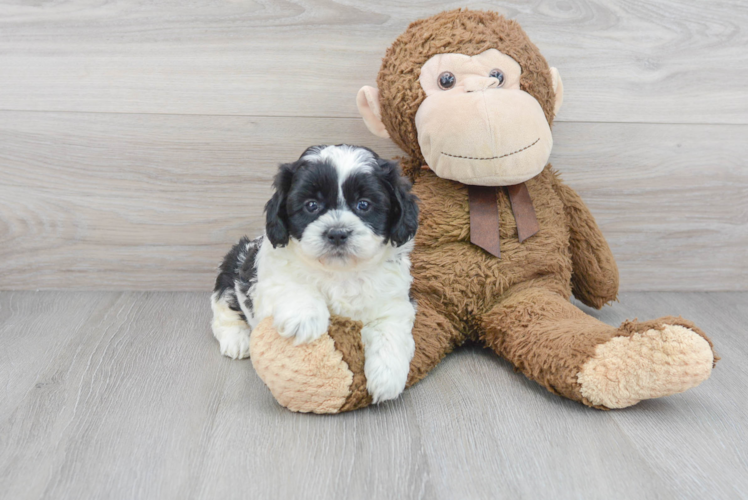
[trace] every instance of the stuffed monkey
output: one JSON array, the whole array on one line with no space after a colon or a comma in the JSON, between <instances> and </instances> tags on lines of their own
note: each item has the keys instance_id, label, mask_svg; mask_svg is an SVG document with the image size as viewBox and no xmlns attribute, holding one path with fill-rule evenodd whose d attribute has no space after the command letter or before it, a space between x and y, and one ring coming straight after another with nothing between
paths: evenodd
<instances>
[{"instance_id":1,"label":"stuffed monkey","mask_svg":"<svg viewBox=\"0 0 748 500\"><path fill-rule=\"evenodd\" d=\"M418 303L413 334L417 348L409 372L408 387L420 380L453 349L468 340L477 341L511 362L521 373L557 394L600 409L624 408L643 400L683 392L707 379L717 358L709 338L691 322L674 316L644 322L628 321L616 328L591 317L570 302L571 294L588 306L599 308L617 298L619 272L607 243L584 202L547 163L552 145L551 124L563 101L563 83L517 23L492 12L454 10L412 23L387 51L377 78L378 88L362 87L357 97L357 105L370 132L391 139L408 154L402 168L414 181L413 191L421 200L420 226L412 255L413 297ZM358 323L334 317L328 333L315 343L295 347L277 335L268 319L254 330L249 352L256 370L279 402L294 411L333 413L370 405L363 368L364 361Z\"/></svg>"}]
</instances>

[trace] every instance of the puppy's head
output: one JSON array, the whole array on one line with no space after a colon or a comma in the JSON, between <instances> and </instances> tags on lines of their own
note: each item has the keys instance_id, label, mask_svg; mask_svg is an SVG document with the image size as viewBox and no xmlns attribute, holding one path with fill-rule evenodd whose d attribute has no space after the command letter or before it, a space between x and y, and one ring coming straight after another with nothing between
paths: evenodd
<instances>
[{"instance_id":1,"label":"puppy's head","mask_svg":"<svg viewBox=\"0 0 748 500\"><path fill-rule=\"evenodd\" d=\"M332 146L315 146L306 150L296 162L281 165L274 182L275 193L266 206L266 234L273 247L282 247L292 242L304 256L328 266L339 267L372 259L383 253L387 245L400 246L413 239L417 230L418 218L417 198L410 192L410 183L401 176L397 163L382 159L367 148L344 145Z\"/></svg>"}]
</instances>

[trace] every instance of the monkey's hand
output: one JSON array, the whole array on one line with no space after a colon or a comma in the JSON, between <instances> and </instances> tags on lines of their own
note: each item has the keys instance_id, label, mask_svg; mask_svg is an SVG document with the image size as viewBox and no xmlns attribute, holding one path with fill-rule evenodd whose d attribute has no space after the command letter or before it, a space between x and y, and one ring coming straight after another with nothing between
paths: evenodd
<instances>
[{"instance_id":1,"label":"monkey's hand","mask_svg":"<svg viewBox=\"0 0 748 500\"><path fill-rule=\"evenodd\" d=\"M552 172L555 178L554 187L564 205L570 232L570 245L572 257L573 272L572 277L572 290L575 297L587 305L598 309L617 298L619 279L617 265L608 244L588 208L577 193L572 189L561 182L556 173Z\"/></svg>"}]
</instances>

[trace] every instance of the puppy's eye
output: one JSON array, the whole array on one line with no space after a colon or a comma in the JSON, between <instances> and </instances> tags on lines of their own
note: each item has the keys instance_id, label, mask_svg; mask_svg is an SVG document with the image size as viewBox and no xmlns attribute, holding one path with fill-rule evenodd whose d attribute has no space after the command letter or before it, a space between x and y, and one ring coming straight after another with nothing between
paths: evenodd
<instances>
[{"instance_id":1,"label":"puppy's eye","mask_svg":"<svg viewBox=\"0 0 748 500\"><path fill-rule=\"evenodd\" d=\"M448 71L446 71L441 73L438 77L438 83L439 87L445 90L451 89L456 84L456 78L454 74Z\"/></svg>"},{"instance_id":2,"label":"puppy's eye","mask_svg":"<svg viewBox=\"0 0 748 500\"><path fill-rule=\"evenodd\" d=\"M306 201L304 206L306 210L310 213L313 213L319 210L319 203L313 200L309 200L307 201Z\"/></svg>"},{"instance_id":3,"label":"puppy's eye","mask_svg":"<svg viewBox=\"0 0 748 500\"><path fill-rule=\"evenodd\" d=\"M498 69L494 69L489 73L489 77L498 79L499 81L499 87L503 85L505 79L504 75L502 71Z\"/></svg>"},{"instance_id":4,"label":"puppy's eye","mask_svg":"<svg viewBox=\"0 0 748 500\"><path fill-rule=\"evenodd\" d=\"M371 203L367 200L361 200L356 204L356 209L361 212L365 212L369 210L371 205Z\"/></svg>"}]
</instances>

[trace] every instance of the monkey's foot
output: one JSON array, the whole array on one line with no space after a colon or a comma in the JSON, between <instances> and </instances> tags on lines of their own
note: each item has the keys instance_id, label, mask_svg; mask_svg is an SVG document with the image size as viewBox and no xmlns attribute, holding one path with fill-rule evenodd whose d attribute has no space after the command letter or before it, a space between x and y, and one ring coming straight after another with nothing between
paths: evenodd
<instances>
[{"instance_id":1,"label":"monkey's foot","mask_svg":"<svg viewBox=\"0 0 748 500\"><path fill-rule=\"evenodd\" d=\"M710 376L715 358L710 342L702 335L691 329L677 324L661 324L656 327L633 333L628 336L618 336L596 347L594 356L583 365L577 379L581 387L581 393L592 405L610 408L624 408L635 404L642 400L660 397L682 392L698 385ZM622 329L636 326L634 322L622 324Z\"/></svg>"}]
</instances>

